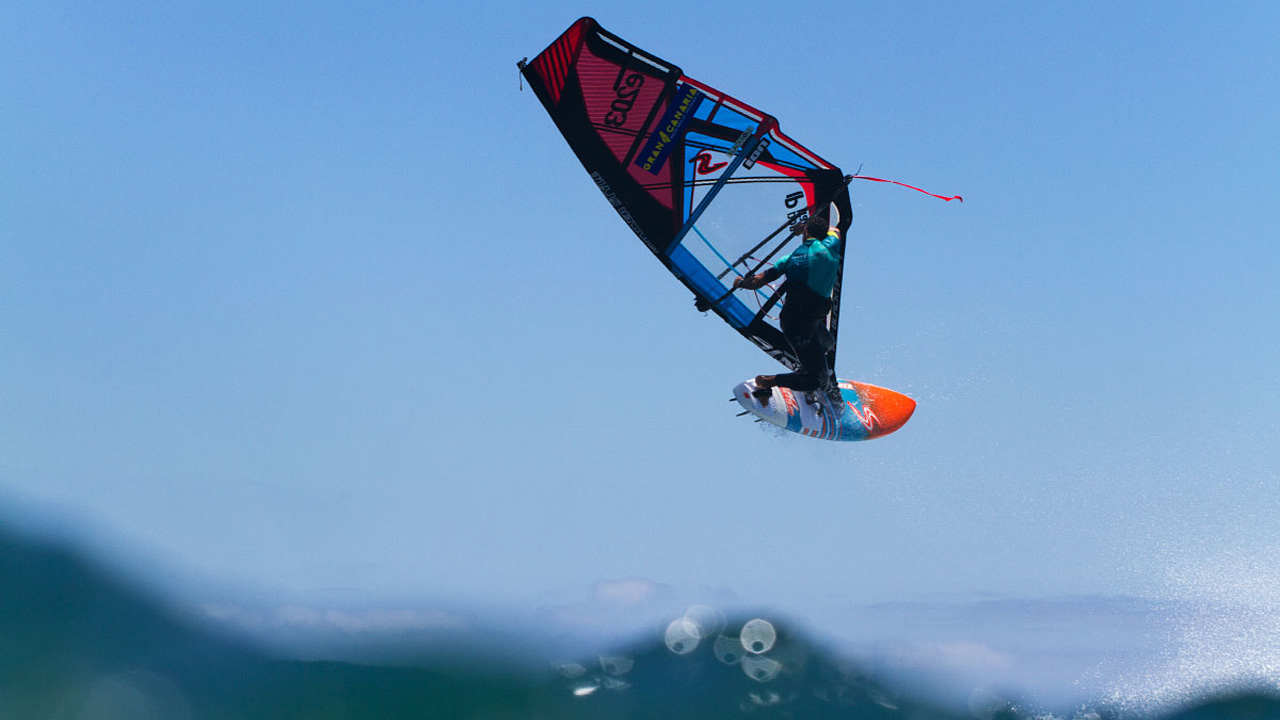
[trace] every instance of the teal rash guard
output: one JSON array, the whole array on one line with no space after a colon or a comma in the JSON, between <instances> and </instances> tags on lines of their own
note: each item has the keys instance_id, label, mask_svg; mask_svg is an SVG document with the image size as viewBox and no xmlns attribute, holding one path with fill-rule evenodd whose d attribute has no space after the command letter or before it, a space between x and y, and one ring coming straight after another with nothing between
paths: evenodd
<instances>
[{"instance_id":1,"label":"teal rash guard","mask_svg":"<svg viewBox=\"0 0 1280 720\"><path fill-rule=\"evenodd\" d=\"M825 238L805 238L802 245L794 250L785 258L777 262L774 267L777 272L787 275L787 283L803 284L817 296L827 299L831 298L840 262L840 235L834 231L829 231Z\"/></svg>"}]
</instances>

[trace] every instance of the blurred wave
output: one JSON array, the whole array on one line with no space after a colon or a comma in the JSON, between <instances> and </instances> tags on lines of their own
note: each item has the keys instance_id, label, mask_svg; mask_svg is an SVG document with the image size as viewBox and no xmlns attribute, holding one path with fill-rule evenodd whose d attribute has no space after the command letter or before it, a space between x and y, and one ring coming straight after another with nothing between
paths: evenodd
<instances>
[{"instance_id":1,"label":"blurred wave","mask_svg":"<svg viewBox=\"0 0 1280 720\"><path fill-rule=\"evenodd\" d=\"M711 607L695 606L656 635L587 657L547 658L539 665L512 662L502 644L487 651L446 644L420 646L412 663L378 664L371 655L360 662L288 659L226 634L109 575L67 548L0 530L0 718L70 720L147 719L202 719L563 718L911 718L1042 718L1048 713L993 693L974 693L966 708L944 707L878 677L865 665L828 650L824 644L767 617L731 618ZM1280 718L1280 699L1270 687L1225 688L1213 696L1187 697L1178 705L1155 711L1101 700L1067 714L1079 718L1161 717L1176 718ZM288 619L305 628L324 624L389 631L458 630L459 618L433 613L378 613L319 618L300 610ZM239 611L206 607L206 613Z\"/></svg>"}]
</instances>

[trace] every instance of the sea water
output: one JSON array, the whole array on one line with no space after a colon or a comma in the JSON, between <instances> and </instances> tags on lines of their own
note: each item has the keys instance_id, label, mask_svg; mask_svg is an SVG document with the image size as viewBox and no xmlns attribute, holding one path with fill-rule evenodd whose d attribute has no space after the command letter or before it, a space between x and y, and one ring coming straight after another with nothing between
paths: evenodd
<instances>
[{"instance_id":1,"label":"sea water","mask_svg":"<svg viewBox=\"0 0 1280 720\"><path fill-rule=\"evenodd\" d=\"M740 615L701 605L607 647L486 639L462 626L393 643L306 646L296 638L271 650L234 631L231 615L182 611L102 572L70 550L0 532L0 720L103 720L477 718L905 718L1280 718L1280 659L1274 615L1228 604L1157 603L1136 599L889 604L852 611L861 633L817 631L766 613Z\"/></svg>"}]
</instances>

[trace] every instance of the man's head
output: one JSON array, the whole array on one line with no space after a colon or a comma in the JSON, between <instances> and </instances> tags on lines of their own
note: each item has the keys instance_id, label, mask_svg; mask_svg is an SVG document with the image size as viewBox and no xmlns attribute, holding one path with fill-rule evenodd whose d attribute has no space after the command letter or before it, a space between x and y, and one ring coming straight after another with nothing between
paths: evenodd
<instances>
[{"instance_id":1,"label":"man's head","mask_svg":"<svg viewBox=\"0 0 1280 720\"><path fill-rule=\"evenodd\" d=\"M822 238L826 236L829 228L828 220L824 217L815 213L809 217L805 223L804 234L804 238Z\"/></svg>"}]
</instances>

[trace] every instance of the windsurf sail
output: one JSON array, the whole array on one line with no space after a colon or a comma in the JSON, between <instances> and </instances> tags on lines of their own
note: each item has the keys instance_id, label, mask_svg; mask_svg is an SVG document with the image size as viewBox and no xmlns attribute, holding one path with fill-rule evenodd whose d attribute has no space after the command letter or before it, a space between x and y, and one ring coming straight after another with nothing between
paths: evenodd
<instances>
[{"instance_id":1,"label":"windsurf sail","mask_svg":"<svg viewBox=\"0 0 1280 720\"><path fill-rule=\"evenodd\" d=\"M789 228L813 214L829 217L834 206L843 235L852 221L847 181L841 170L781 132L776 118L719 90L684 75L681 69L606 31L592 18L581 18L532 61L518 63L522 73L596 185L631 230L695 296L698 309L711 310L742 335L789 368L798 369L800 363L779 329L778 314L784 301L778 287L732 290L734 278L756 272L786 255L799 241ZM843 262L837 276L829 325L833 337L837 337ZM828 359L834 369L834 347Z\"/></svg>"}]
</instances>

